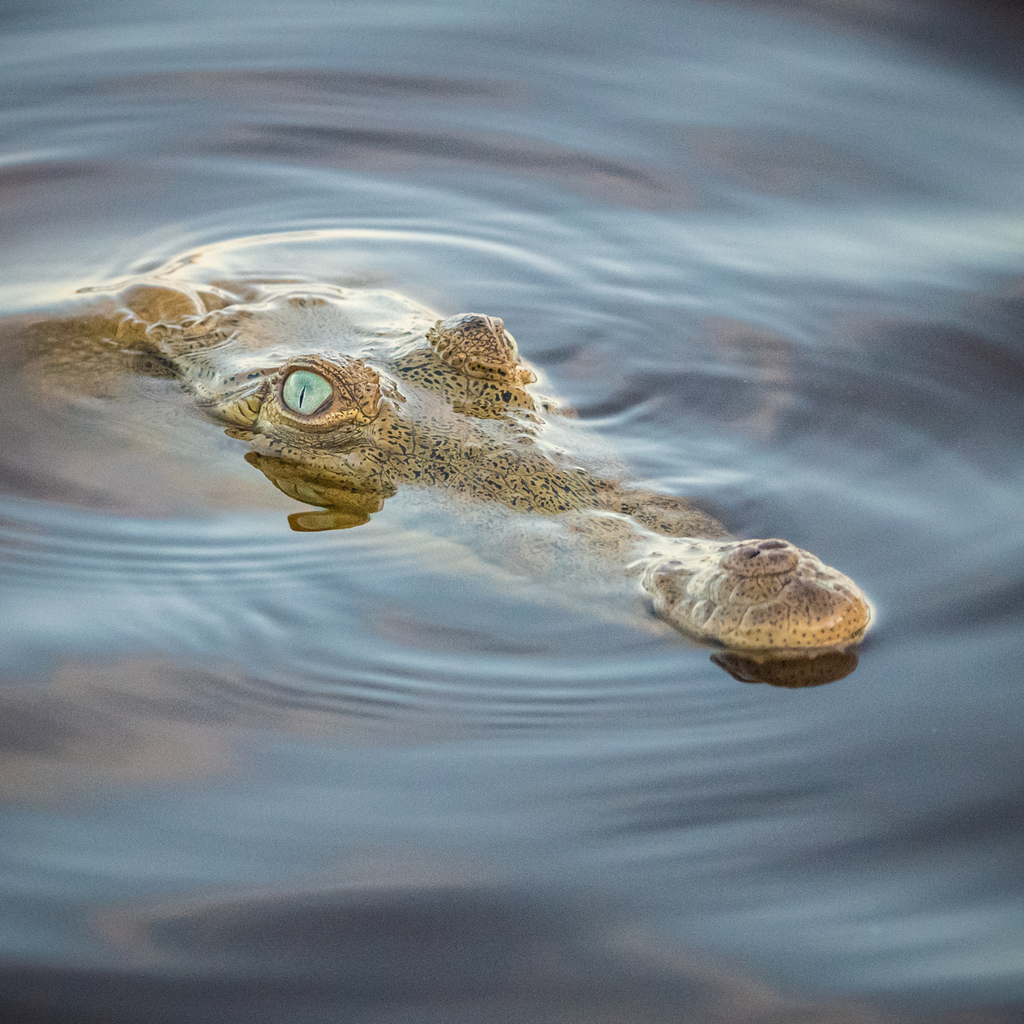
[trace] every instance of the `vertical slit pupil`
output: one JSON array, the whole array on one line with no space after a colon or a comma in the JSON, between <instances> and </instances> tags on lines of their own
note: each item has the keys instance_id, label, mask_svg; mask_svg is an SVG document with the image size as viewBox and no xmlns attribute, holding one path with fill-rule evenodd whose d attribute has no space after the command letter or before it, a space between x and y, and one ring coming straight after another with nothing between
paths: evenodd
<instances>
[{"instance_id":1,"label":"vertical slit pupil","mask_svg":"<svg viewBox=\"0 0 1024 1024\"><path fill-rule=\"evenodd\" d=\"M331 398L332 388L329 382L317 374L306 370L295 370L285 381L282 391L282 400L286 406L296 412L307 414L312 413Z\"/></svg>"}]
</instances>

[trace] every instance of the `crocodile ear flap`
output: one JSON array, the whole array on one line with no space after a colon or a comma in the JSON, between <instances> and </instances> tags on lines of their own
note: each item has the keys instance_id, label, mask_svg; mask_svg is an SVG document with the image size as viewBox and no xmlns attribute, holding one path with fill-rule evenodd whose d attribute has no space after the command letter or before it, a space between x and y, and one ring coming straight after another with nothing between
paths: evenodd
<instances>
[{"instance_id":1,"label":"crocodile ear flap","mask_svg":"<svg viewBox=\"0 0 1024 1024\"><path fill-rule=\"evenodd\" d=\"M333 387L333 402L324 418L325 422L333 426L348 424L359 426L365 425L377 417L384 403L384 393L380 376L377 372L358 359L349 359L343 362L321 367Z\"/></svg>"},{"instance_id":2,"label":"crocodile ear flap","mask_svg":"<svg viewBox=\"0 0 1024 1024\"><path fill-rule=\"evenodd\" d=\"M380 375L360 360L350 360L341 371L334 374L334 386L339 418L361 426L368 423L377 417L384 403L384 391Z\"/></svg>"}]
</instances>

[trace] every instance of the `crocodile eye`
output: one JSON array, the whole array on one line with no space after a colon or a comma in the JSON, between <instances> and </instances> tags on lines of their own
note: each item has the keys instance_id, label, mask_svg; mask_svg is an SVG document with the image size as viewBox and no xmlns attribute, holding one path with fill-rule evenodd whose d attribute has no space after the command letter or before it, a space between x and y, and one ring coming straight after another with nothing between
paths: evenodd
<instances>
[{"instance_id":1,"label":"crocodile eye","mask_svg":"<svg viewBox=\"0 0 1024 1024\"><path fill-rule=\"evenodd\" d=\"M284 404L291 410L300 414L309 415L316 411L332 396L333 390L331 384L321 376L307 370L295 370L288 376L284 383L281 394Z\"/></svg>"}]
</instances>

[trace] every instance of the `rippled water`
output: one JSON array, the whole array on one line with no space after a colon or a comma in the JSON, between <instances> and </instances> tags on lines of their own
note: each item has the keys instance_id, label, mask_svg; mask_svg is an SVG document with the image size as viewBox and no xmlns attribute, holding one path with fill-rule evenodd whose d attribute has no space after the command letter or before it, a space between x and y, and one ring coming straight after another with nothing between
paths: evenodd
<instances>
[{"instance_id":1,"label":"rippled water","mask_svg":"<svg viewBox=\"0 0 1024 1024\"><path fill-rule=\"evenodd\" d=\"M985 1020L1020 1020L1024 982L1021 624L1024 605L1024 92L1003 58L1015 30L957 6L473 3L235 5L227 1L158 10L107 2L78 12L9 3L0 14L0 292L9 371L0 388L0 1007L10 1020L277 1021L864 1020L977 1008ZM244 446L197 416L172 380L100 380L86 395L24 371L13 342L26 316L185 254L224 277L264 274L390 287L447 314L472 309L502 316L555 391L581 410L577 442L617 453L646 487L698 497L738 535L787 537L849 573L871 596L879 618L852 676L800 691L740 683L649 612L638 594L588 595L488 563L400 495L358 530L291 532L292 503L243 461Z\"/></svg>"}]
</instances>

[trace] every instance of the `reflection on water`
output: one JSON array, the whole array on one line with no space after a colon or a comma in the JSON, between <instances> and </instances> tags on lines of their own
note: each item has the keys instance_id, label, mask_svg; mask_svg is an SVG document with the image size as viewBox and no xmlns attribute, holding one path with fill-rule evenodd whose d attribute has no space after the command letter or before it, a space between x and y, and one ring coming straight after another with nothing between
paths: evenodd
<instances>
[{"instance_id":1,"label":"reflection on water","mask_svg":"<svg viewBox=\"0 0 1024 1024\"><path fill-rule=\"evenodd\" d=\"M731 652L712 655L712 661L723 668L739 681L754 683L764 683L792 688L823 685L846 677L856 669L858 662L857 652L851 651L827 652L813 659L794 658L764 661L747 657Z\"/></svg>"},{"instance_id":2,"label":"reflection on water","mask_svg":"<svg viewBox=\"0 0 1024 1024\"><path fill-rule=\"evenodd\" d=\"M1018 1019L1024 941L1020 868L1024 446L1024 230L1021 223L1024 105L1004 49L1016 29L953 5L548 4L299 4L285 12L224 2L149 12L112 2L75 12L10 4L0 14L0 300L7 371L0 383L0 1008L14 1020L436 1020L883 1020L961 1010L983 1021ZM47 361L44 388L15 344L38 309L70 310L76 292L148 271L191 249L225 281L260 275L396 290L432 309L500 314L553 392L579 409L572 444L617 453L642 487L699 498L738 536L784 536L846 571L872 595L879 625L832 686L745 686L773 671L690 643L631 599L496 566L437 529L444 509L399 493L357 529L292 531L287 517L318 514L278 492L164 375L110 362L89 377L73 350Z\"/></svg>"}]
</instances>

